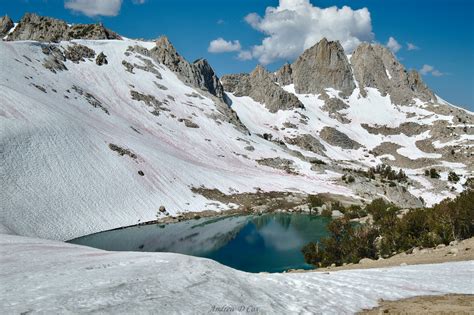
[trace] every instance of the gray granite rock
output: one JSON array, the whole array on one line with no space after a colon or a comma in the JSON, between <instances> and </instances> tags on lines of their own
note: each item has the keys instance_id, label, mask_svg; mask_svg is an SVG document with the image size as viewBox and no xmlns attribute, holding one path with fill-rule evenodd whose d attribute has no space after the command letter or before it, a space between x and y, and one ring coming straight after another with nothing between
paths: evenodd
<instances>
[{"instance_id":1,"label":"gray granite rock","mask_svg":"<svg viewBox=\"0 0 474 315\"><path fill-rule=\"evenodd\" d=\"M65 58L75 63L78 63L85 60L86 59L91 59L95 58L95 51L92 49L86 46L79 44L72 44L74 45L70 45L64 50L64 54Z\"/></svg>"},{"instance_id":2,"label":"gray granite rock","mask_svg":"<svg viewBox=\"0 0 474 315\"><path fill-rule=\"evenodd\" d=\"M293 82L292 74L293 72L290 64L286 63L275 73L276 81L280 86L284 86L292 84Z\"/></svg>"},{"instance_id":3,"label":"gray granite rock","mask_svg":"<svg viewBox=\"0 0 474 315\"><path fill-rule=\"evenodd\" d=\"M103 52L100 52L97 56L95 61L98 66L100 66L108 64L107 57Z\"/></svg>"},{"instance_id":4,"label":"gray granite rock","mask_svg":"<svg viewBox=\"0 0 474 315\"><path fill-rule=\"evenodd\" d=\"M222 83L226 91L233 93L237 96L249 96L254 100L263 104L271 112L276 112L280 110L285 110L297 108L304 108L304 106L295 95L287 92L275 83L275 79L272 74L265 70L262 66L258 65L250 74L242 74L223 76L222 79Z\"/></svg>"},{"instance_id":5,"label":"gray granite rock","mask_svg":"<svg viewBox=\"0 0 474 315\"><path fill-rule=\"evenodd\" d=\"M95 24L79 24L70 26L65 22L61 20L30 13L26 13L22 18L12 33L8 36L7 40L31 40L53 42L58 42L62 40L81 39L122 39L119 35L105 28L101 23Z\"/></svg>"},{"instance_id":6,"label":"gray granite rock","mask_svg":"<svg viewBox=\"0 0 474 315\"><path fill-rule=\"evenodd\" d=\"M2 38L7 35L10 30L14 27L14 24L10 17L9 17L6 15L0 18L0 37Z\"/></svg>"},{"instance_id":7,"label":"gray granite rock","mask_svg":"<svg viewBox=\"0 0 474 315\"><path fill-rule=\"evenodd\" d=\"M168 67L172 71L178 74L184 82L208 92L213 95L224 100L224 90L217 76L212 68L205 59L198 59L192 64L188 62L181 56L178 53L167 37L163 36L156 41L156 46L149 51L149 56L158 62Z\"/></svg>"},{"instance_id":8,"label":"gray granite rock","mask_svg":"<svg viewBox=\"0 0 474 315\"><path fill-rule=\"evenodd\" d=\"M320 134L321 139L322 139L330 144L334 146L337 146L344 149L357 149L361 147L361 145L357 142L348 137L346 134L341 132L334 128L325 126L321 131Z\"/></svg>"},{"instance_id":9,"label":"gray granite rock","mask_svg":"<svg viewBox=\"0 0 474 315\"><path fill-rule=\"evenodd\" d=\"M325 88L333 88L341 91L346 96L351 94L355 87L350 64L341 45L338 41L329 41L324 37L320 42L308 49L291 65L293 81L295 85L295 92L304 94L308 93L317 94L323 92Z\"/></svg>"},{"instance_id":10,"label":"gray granite rock","mask_svg":"<svg viewBox=\"0 0 474 315\"><path fill-rule=\"evenodd\" d=\"M415 70L407 71L398 61L389 49L383 46L364 43L357 47L350 60L354 70L354 75L359 84L362 96L366 96L366 92L365 88L369 87L376 88L384 95L389 94L392 102L398 105L407 105L413 103L413 98L418 98L423 101L435 101L435 96L423 82L419 74Z\"/></svg>"},{"instance_id":11,"label":"gray granite rock","mask_svg":"<svg viewBox=\"0 0 474 315\"><path fill-rule=\"evenodd\" d=\"M295 145L305 150L313 152L318 154L325 155L324 151L326 151L326 148L322 145L318 139L309 134L302 134L304 135L299 135L293 138L285 137L285 140L288 144Z\"/></svg>"}]
</instances>

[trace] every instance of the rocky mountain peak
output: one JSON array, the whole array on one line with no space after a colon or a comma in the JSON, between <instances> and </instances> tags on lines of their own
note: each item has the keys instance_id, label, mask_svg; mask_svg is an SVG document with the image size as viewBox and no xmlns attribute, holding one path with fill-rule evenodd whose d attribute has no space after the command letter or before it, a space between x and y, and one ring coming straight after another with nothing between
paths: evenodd
<instances>
[{"instance_id":1,"label":"rocky mountain peak","mask_svg":"<svg viewBox=\"0 0 474 315\"><path fill-rule=\"evenodd\" d=\"M311 93L315 94L323 92L325 88L333 88L342 91L344 95L348 95L354 90L355 86L352 74L351 67L342 47L338 41L328 41L325 37L322 40L307 50L291 65L293 82L297 93Z\"/></svg>"},{"instance_id":2,"label":"rocky mountain peak","mask_svg":"<svg viewBox=\"0 0 474 315\"><path fill-rule=\"evenodd\" d=\"M54 42L58 42L62 40L81 39L95 39L99 40L104 39L122 39L119 35L105 28L101 23L93 24L77 24L70 26L64 21L55 18L45 17L30 13L26 13L22 18L12 33L8 36L7 40L13 41L18 40L30 40Z\"/></svg>"},{"instance_id":3,"label":"rocky mountain peak","mask_svg":"<svg viewBox=\"0 0 474 315\"><path fill-rule=\"evenodd\" d=\"M418 98L424 101L435 101L434 93L428 89L417 72L415 70L408 72L401 63L400 63L389 49L381 45L375 45L367 43L363 43L357 47L350 60L354 70L354 75L359 84L362 96L366 96L366 87L376 88L384 95L389 94L393 103L398 104L408 104L412 103L414 98Z\"/></svg>"},{"instance_id":4,"label":"rocky mountain peak","mask_svg":"<svg viewBox=\"0 0 474 315\"><path fill-rule=\"evenodd\" d=\"M7 15L6 15L0 18L0 37L2 37L2 38L7 35L10 30L14 27L14 24L10 17Z\"/></svg>"}]
</instances>

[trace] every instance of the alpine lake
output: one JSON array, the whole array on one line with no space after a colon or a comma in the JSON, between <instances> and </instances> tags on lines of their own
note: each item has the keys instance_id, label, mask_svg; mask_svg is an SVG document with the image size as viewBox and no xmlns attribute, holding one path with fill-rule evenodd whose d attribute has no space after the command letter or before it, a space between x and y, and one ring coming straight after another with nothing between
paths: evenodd
<instances>
[{"instance_id":1,"label":"alpine lake","mask_svg":"<svg viewBox=\"0 0 474 315\"><path fill-rule=\"evenodd\" d=\"M267 213L259 215L239 215L223 217L201 218L166 224L155 224L139 225L92 234L71 240L70 243L88 246L110 251L169 252L208 258L236 269L248 272L281 272L293 269L313 269L311 265L305 263L301 248L309 242L315 242L328 235L327 226L330 219L322 216L298 213Z\"/></svg>"}]
</instances>

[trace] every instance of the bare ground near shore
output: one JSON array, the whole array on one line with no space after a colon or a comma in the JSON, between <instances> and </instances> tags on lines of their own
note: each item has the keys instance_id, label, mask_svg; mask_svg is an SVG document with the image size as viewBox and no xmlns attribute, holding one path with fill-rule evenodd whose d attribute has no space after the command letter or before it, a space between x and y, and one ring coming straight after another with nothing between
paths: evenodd
<instances>
[{"instance_id":1,"label":"bare ground near shore","mask_svg":"<svg viewBox=\"0 0 474 315\"><path fill-rule=\"evenodd\" d=\"M445 246L440 246L436 248L415 248L408 254L404 252L385 259L374 260L366 259L361 260L361 263L355 264L349 264L342 266L335 267L319 268L313 271L319 272L323 272L343 270L377 268L405 265L430 264L458 261L474 261L474 237L459 242L455 242L456 244ZM292 271L296 273L300 271ZM473 283L474 281L474 274L473 276Z\"/></svg>"},{"instance_id":2,"label":"bare ground near shore","mask_svg":"<svg viewBox=\"0 0 474 315\"><path fill-rule=\"evenodd\" d=\"M394 301L387 301L381 300L378 306L369 310L364 310L358 313L359 314L369 315L382 314L474 314L474 295L452 294L436 296L420 296Z\"/></svg>"}]
</instances>

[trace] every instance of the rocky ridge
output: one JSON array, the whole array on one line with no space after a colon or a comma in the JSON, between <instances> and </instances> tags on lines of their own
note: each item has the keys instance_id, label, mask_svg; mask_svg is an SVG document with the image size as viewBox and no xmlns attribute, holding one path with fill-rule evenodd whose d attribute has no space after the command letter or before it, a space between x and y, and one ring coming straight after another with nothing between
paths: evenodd
<instances>
[{"instance_id":1,"label":"rocky ridge","mask_svg":"<svg viewBox=\"0 0 474 315\"><path fill-rule=\"evenodd\" d=\"M19 22L11 34L8 35L7 40L11 41L22 40L31 40L47 42L58 42L63 40L65 41L75 39L116 39L118 40L123 39L119 35L105 28L101 23L95 24L77 24L69 26L65 21L48 17L45 17L30 13L26 13Z\"/></svg>"}]
</instances>

